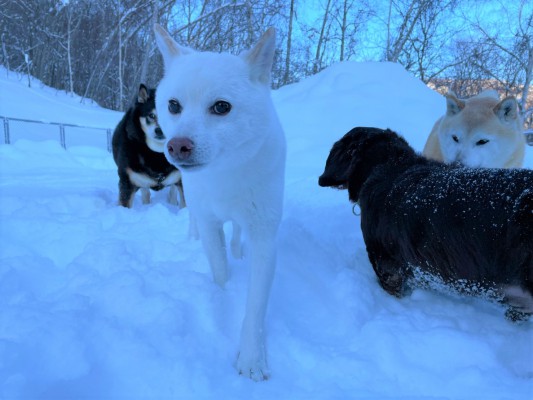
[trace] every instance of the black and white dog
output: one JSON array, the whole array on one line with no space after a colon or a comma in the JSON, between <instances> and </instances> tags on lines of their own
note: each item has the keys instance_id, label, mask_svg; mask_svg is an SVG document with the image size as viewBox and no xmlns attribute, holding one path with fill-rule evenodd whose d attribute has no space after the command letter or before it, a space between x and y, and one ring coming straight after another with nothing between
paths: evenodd
<instances>
[{"instance_id":1,"label":"black and white dog","mask_svg":"<svg viewBox=\"0 0 533 400\"><path fill-rule=\"evenodd\" d=\"M165 187L170 186L168 197L169 203L177 205L177 192L179 191L180 200L179 204L182 209L185 205L180 171L168 162L163 152L165 146L166 138L158 124L155 106L155 89L149 89L141 83L138 95L133 105L126 113L115 129L112 141L113 156L118 168L119 182L119 204L131 209L135 193L141 188L143 204L148 204L150 200L150 190L160 190Z\"/></svg>"},{"instance_id":2,"label":"black and white dog","mask_svg":"<svg viewBox=\"0 0 533 400\"><path fill-rule=\"evenodd\" d=\"M411 287L422 281L439 281L447 287L466 293L476 292L509 304L507 316L512 319L519 319L533 313L533 171L525 169L474 169L432 161L416 154L404 139L393 131L359 127L353 129L333 145L323 174L319 179L319 186L347 189L351 202L358 202L361 209L361 227L369 258L381 285L388 293L400 297Z\"/></svg>"}]
</instances>

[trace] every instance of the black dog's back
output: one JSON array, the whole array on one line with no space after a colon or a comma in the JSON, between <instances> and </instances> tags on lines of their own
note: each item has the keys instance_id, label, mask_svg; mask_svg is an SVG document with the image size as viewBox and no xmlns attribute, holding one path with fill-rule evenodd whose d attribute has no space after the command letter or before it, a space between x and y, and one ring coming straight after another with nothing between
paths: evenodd
<instances>
[{"instance_id":1,"label":"black dog's back","mask_svg":"<svg viewBox=\"0 0 533 400\"><path fill-rule=\"evenodd\" d=\"M381 238L380 251L401 254L401 258L413 266L425 265L427 270L446 279L462 279L472 282L485 281L503 285L513 285L532 281L528 274L533 273L533 191L533 179L531 174L521 170L476 170L468 168L450 168L445 165L420 166L407 171L398 178L385 198L381 209L367 204L365 208L368 212L362 220L363 230L374 238ZM389 246L384 238L395 236L394 242ZM374 222L384 220L378 227ZM528 288L533 294L533 285ZM361 196L366 195L362 190Z\"/></svg>"}]
</instances>

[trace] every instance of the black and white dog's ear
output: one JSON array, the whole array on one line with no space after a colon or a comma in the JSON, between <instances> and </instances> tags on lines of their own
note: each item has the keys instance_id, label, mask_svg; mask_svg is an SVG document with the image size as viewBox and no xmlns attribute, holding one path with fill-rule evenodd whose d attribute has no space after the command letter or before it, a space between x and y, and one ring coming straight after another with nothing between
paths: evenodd
<instances>
[{"instance_id":1,"label":"black and white dog's ear","mask_svg":"<svg viewBox=\"0 0 533 400\"><path fill-rule=\"evenodd\" d=\"M141 83L139 89L137 101L139 103L144 103L148 100L149 96L148 90L146 86L145 85Z\"/></svg>"}]
</instances>

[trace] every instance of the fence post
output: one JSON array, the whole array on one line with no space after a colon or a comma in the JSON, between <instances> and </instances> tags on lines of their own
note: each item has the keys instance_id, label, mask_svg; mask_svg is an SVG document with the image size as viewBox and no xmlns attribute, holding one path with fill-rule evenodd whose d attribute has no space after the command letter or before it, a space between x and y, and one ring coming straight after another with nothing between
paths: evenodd
<instances>
[{"instance_id":1,"label":"fence post","mask_svg":"<svg viewBox=\"0 0 533 400\"><path fill-rule=\"evenodd\" d=\"M10 144L10 138L9 125L9 121L7 117L3 117L4 121L4 130L5 140L5 144Z\"/></svg>"},{"instance_id":2,"label":"fence post","mask_svg":"<svg viewBox=\"0 0 533 400\"><path fill-rule=\"evenodd\" d=\"M61 124L59 125L60 133L60 143L63 148L66 149L65 129L65 128L63 124Z\"/></svg>"},{"instance_id":3,"label":"fence post","mask_svg":"<svg viewBox=\"0 0 533 400\"><path fill-rule=\"evenodd\" d=\"M112 130L110 129L108 129L106 130L107 134L107 148L108 152L112 153Z\"/></svg>"}]
</instances>

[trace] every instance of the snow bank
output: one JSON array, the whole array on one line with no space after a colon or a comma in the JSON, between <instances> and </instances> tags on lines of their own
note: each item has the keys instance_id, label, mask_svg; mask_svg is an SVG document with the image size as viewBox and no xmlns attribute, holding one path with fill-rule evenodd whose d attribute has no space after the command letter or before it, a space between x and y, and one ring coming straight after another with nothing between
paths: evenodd
<instances>
[{"instance_id":1,"label":"snow bank","mask_svg":"<svg viewBox=\"0 0 533 400\"><path fill-rule=\"evenodd\" d=\"M118 177L111 155L103 149L77 146L65 151L55 142L17 141L0 149L0 399L213 398L252 399L344 398L438 398L529 399L533 390L533 322L513 325L504 319L502 307L476 299L453 297L417 289L409 298L397 300L380 289L367 258L359 226L359 218L353 215L345 192L317 187L317 181L332 143L354 126L367 125L398 130L420 151L435 119L444 112L445 101L395 64L345 63L336 65L300 83L280 89L273 96L287 134L288 148L285 212L279 235L279 261L266 323L271 380L258 384L238 376L233 368L246 292L247 266L243 261L230 260L232 278L224 291L212 283L209 268L199 242L188 239L188 212L166 204L166 193L154 193L152 204L144 206L137 197L133 209L116 207ZM6 105L6 87L16 116L53 115L62 121L73 118L81 124L99 120L114 126L118 114L90 106L57 106L57 94L48 88L11 89L12 80L0 75L2 114ZM527 164L533 167L533 154L528 147Z\"/></svg>"}]
</instances>

